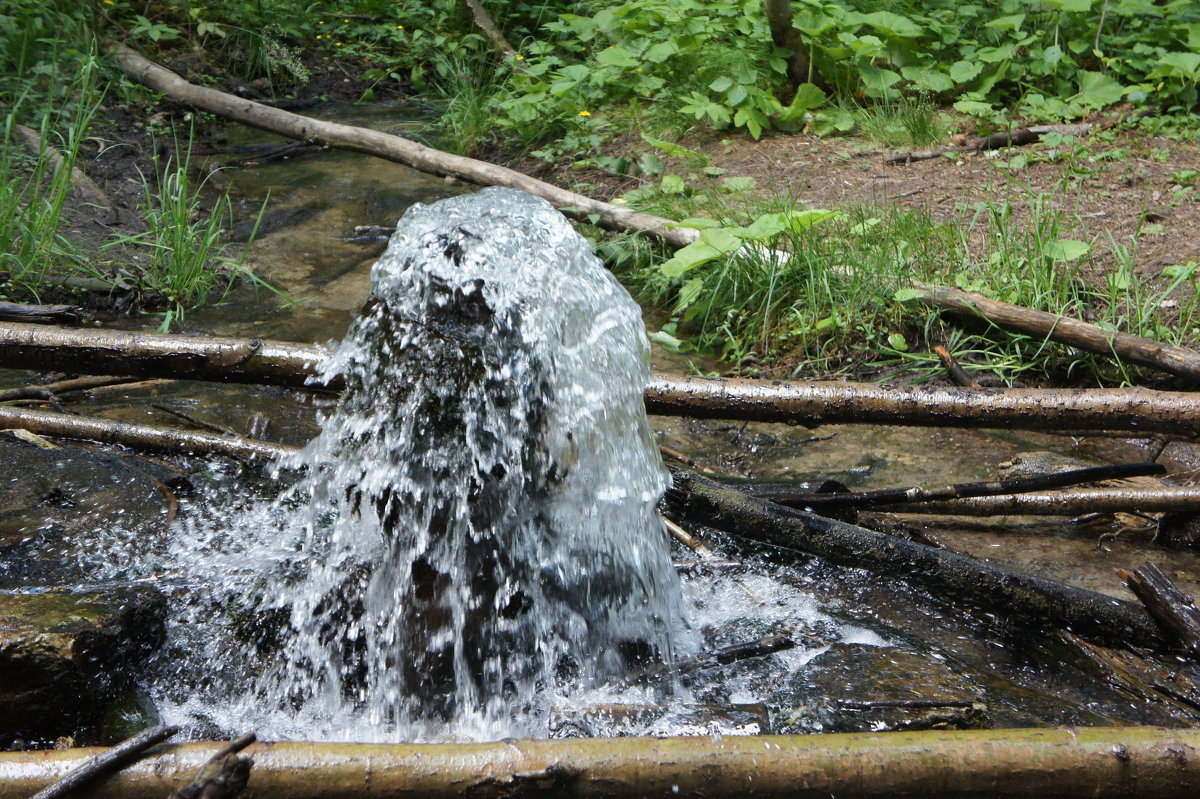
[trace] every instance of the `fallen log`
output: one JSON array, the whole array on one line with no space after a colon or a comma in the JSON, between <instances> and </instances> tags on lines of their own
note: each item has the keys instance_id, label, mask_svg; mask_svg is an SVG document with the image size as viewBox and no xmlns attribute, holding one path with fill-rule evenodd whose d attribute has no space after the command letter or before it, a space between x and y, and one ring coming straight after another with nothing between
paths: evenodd
<instances>
[{"instance_id":1,"label":"fallen log","mask_svg":"<svg viewBox=\"0 0 1200 799\"><path fill-rule=\"evenodd\" d=\"M1000 495L942 501L885 505L874 509L890 513L974 516L1022 515L1041 516L1077 516L1086 514L1128 512L1156 513L1173 512L1200 513L1200 487L1148 487L1079 489L1069 491Z\"/></svg>"},{"instance_id":2,"label":"fallen log","mask_svg":"<svg viewBox=\"0 0 1200 799\"><path fill-rule=\"evenodd\" d=\"M637 232L662 241L674 247L683 247L699 239L699 230L680 226L668 220L572 192L501 166L437 150L399 136L379 131L309 118L192 83L121 44L113 44L105 49L128 78L165 95L172 100L221 117L307 143L360 152L390 160L430 174L453 177L470 183L517 188L544 199L570 218L587 221L607 229Z\"/></svg>"},{"instance_id":3,"label":"fallen log","mask_svg":"<svg viewBox=\"0 0 1200 799\"><path fill-rule=\"evenodd\" d=\"M78 323L83 315L83 309L77 306L60 304L51 305L18 303L0 301L0 321L24 322L44 324L73 323Z\"/></svg>"},{"instance_id":4,"label":"fallen log","mask_svg":"<svg viewBox=\"0 0 1200 799\"><path fill-rule=\"evenodd\" d=\"M747 796L813 799L830 797L1006 797L1036 796L1151 799L1192 796L1200 787L1200 731L1143 727L1105 728L969 730L781 736L521 740L459 744L361 744L288 742L257 744L245 750L254 760L254 771L245 798L286 796L291 799L367 799L418 796L434 799L530 794L583 797ZM196 770L222 744L169 745L88 792L91 799L160 799ZM96 750L73 750L0 753L0 799L22 799Z\"/></svg>"},{"instance_id":5,"label":"fallen log","mask_svg":"<svg viewBox=\"0 0 1200 799\"><path fill-rule=\"evenodd\" d=\"M41 134L24 125L17 124L13 129L30 153L36 158L45 155L52 170L70 169L70 185L79 193L83 200L106 212L106 217L102 224L113 225L120 223L120 215L116 207L106 193L89 177L73 163L69 164L61 152L44 140Z\"/></svg>"},{"instance_id":6,"label":"fallen log","mask_svg":"<svg viewBox=\"0 0 1200 799\"><path fill-rule=\"evenodd\" d=\"M938 308L969 319L979 319L1008 331L1054 340L1087 352L1157 369L1193 381L1200 380L1200 353L1190 349L1108 329L1072 318L1026 308L988 298L983 295L943 286L920 284L913 287L921 294L914 298Z\"/></svg>"},{"instance_id":7,"label":"fallen log","mask_svg":"<svg viewBox=\"0 0 1200 799\"><path fill-rule=\"evenodd\" d=\"M295 452L295 447L238 437L228 437L204 433L190 432L155 426L76 416L71 414L0 406L0 429L24 429L43 436L118 444L134 448L199 455L222 455L249 460L276 459Z\"/></svg>"},{"instance_id":8,"label":"fallen log","mask_svg":"<svg viewBox=\"0 0 1200 799\"><path fill-rule=\"evenodd\" d=\"M690 377L654 374L645 392L646 409L653 415L774 422L812 426L824 424L882 424L1065 431L1110 429L1200 436L1200 402L1195 394L1138 389L972 389L949 387L898 387L841 382L808 382ZM341 388L337 376L319 384L317 374L330 352L323 346L279 341L52 327L0 322L0 367L134 375L299 387Z\"/></svg>"},{"instance_id":9,"label":"fallen log","mask_svg":"<svg viewBox=\"0 0 1200 799\"><path fill-rule=\"evenodd\" d=\"M1192 597L1185 595L1158 566L1152 563L1147 563L1131 571L1118 570L1117 574L1143 603L1151 615L1172 638L1176 640L1193 659L1200 657L1200 612L1193 603Z\"/></svg>"},{"instance_id":10,"label":"fallen log","mask_svg":"<svg viewBox=\"0 0 1200 799\"><path fill-rule=\"evenodd\" d=\"M942 598L969 603L1031 627L1067 629L1084 638L1111 646L1135 646L1162 650L1167 645L1156 624L1139 604L1019 572L989 561L964 556L872 531L858 526L762 501L684 470L672 466L673 484L665 496L669 507L682 517L746 538L815 555L842 566L865 569L884 577L899 579L921 587Z\"/></svg>"},{"instance_id":11,"label":"fallen log","mask_svg":"<svg viewBox=\"0 0 1200 799\"><path fill-rule=\"evenodd\" d=\"M1160 475L1166 472L1164 465L1153 463L1132 463L1083 468L1050 474L1013 478L1003 480L962 483L934 488L909 487L820 493L808 491L806 485L798 491L788 490L777 483L761 488L752 486L742 489L747 495L789 507L818 511L873 508L887 506L999 495L1009 495L1060 488L1073 485L1139 476Z\"/></svg>"},{"instance_id":12,"label":"fallen log","mask_svg":"<svg viewBox=\"0 0 1200 799\"><path fill-rule=\"evenodd\" d=\"M645 393L648 412L658 415L777 422L810 426L843 423L1047 430L1117 429L1197 435L1200 431L1200 405L1195 394L1141 389L980 389L916 386L903 387L841 382L798 382L653 375Z\"/></svg>"}]
</instances>

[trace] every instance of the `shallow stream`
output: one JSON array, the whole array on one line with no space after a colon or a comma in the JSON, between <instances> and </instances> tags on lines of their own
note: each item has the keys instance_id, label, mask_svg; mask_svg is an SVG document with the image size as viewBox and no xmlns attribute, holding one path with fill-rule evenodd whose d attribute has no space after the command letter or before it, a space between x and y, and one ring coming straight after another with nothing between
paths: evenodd
<instances>
[{"instance_id":1,"label":"shallow stream","mask_svg":"<svg viewBox=\"0 0 1200 799\"><path fill-rule=\"evenodd\" d=\"M680 545L671 549L682 585L692 655L773 635L787 635L798 644L793 649L729 664L703 664L680 680L669 701L655 684L633 680L556 700L544 721L544 735L806 732L895 729L1113 724L1195 724L1195 708L1151 688L1154 676L1131 676L1105 654L1067 637L1019 630L983 612L953 605L900 583L700 529L718 556L708 564ZM252 248L249 266L296 302L285 307L270 295L241 286L215 306L188 314L185 331L313 342L340 341L369 293L371 267L385 247L383 237L355 227L391 227L408 206L472 190L364 156L326 151L310 157L239 170L229 175L246 215L269 195L267 226ZM279 489L264 472L219 462L191 471L192 496L179 502L154 488L166 479L101 457L38 451L10 481L25 486L35 473L44 484L26 498L11 495L0 532L0 590L28 593L55 584L133 583L156 586L178 607L214 587L170 565L171 543L218 505L231 526L215 534L236 539L238 513ZM650 421L657 442L724 476L768 480L834 478L852 487L924 486L995 478L1014 460L1053 465L1073 460L1135 460L1146 456L1148 442L1003 431L973 431L856 425L813 428L655 418ZM1101 539L1138 519L1102 520L1091 526L1062 519L935 520L897 520L946 547L1117 596L1129 597L1114 571L1154 559L1189 592L1200 592L1192 570L1195 555L1147 548L1151 532L1135 528ZM81 413L166 425L187 425L164 407L243 433L301 446L317 436L337 398L318 392L156 381L124 390L98 391L70 405ZM139 713L185 724L196 739L237 732L245 716L215 708L208 697L233 666L210 660L210 673L181 668L203 628L194 610L172 615L167 645L144 673ZM303 729L275 718L257 718L259 738L339 737L360 740L400 740L413 735L389 723ZM339 120L388 125L387 107L365 114L349 108L336 111ZM691 364L655 348L651 362L656 371L685 372ZM78 513L47 509L41 498L66 486ZM230 143L263 142L265 134L230 131ZM1190 453L1177 446L1164 454L1185 464ZM12 372L3 383L21 384L25 375Z\"/></svg>"}]
</instances>

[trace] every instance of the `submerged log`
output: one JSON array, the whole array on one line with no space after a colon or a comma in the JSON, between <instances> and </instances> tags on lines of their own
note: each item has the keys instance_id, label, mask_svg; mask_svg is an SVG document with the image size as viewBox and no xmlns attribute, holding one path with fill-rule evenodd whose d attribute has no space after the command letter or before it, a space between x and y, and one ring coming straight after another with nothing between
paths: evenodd
<instances>
[{"instance_id":1,"label":"submerged log","mask_svg":"<svg viewBox=\"0 0 1200 799\"><path fill-rule=\"evenodd\" d=\"M546 200L561 212L574 219L588 221L607 229L636 232L655 238L675 247L683 247L699 239L699 230L677 225L669 220L590 198L536 179L505 167L437 150L393 134L305 117L188 82L177 74L147 59L124 45L109 46L108 52L128 78L166 95L170 99L247 125L308 143L365 153L393 161L430 174L452 177L476 184L517 188Z\"/></svg>"},{"instance_id":2,"label":"submerged log","mask_svg":"<svg viewBox=\"0 0 1200 799\"><path fill-rule=\"evenodd\" d=\"M64 413L7 407L0 407L0 429L24 429L45 436L118 444L137 449L147 449L198 455L222 455L245 459L275 459L294 452L295 447L238 437L227 437L204 433L190 432L161 427L77 416Z\"/></svg>"},{"instance_id":3,"label":"submerged log","mask_svg":"<svg viewBox=\"0 0 1200 799\"><path fill-rule=\"evenodd\" d=\"M466 744L411 744L273 743L252 745L246 751L254 760L254 773L244 796L298 799L366 799L417 796L438 799L535 794L574 797L754 796L795 798L924 796L929 797L1037 796L1151 799L1194 795L1200 788L1200 731L1131 727L1113 728L972 730L780 736L519 740ZM196 770L221 744L168 745L88 793L93 799L160 799ZM22 799L96 750L77 750L0 753L0 799Z\"/></svg>"},{"instance_id":4,"label":"submerged log","mask_svg":"<svg viewBox=\"0 0 1200 799\"><path fill-rule=\"evenodd\" d=\"M1200 656L1200 611L1195 607L1192 597L1184 594L1156 564L1147 563L1131 571L1118 570L1118 575L1139 598L1153 617L1188 653L1194 659Z\"/></svg>"},{"instance_id":5,"label":"submerged log","mask_svg":"<svg viewBox=\"0 0 1200 799\"><path fill-rule=\"evenodd\" d=\"M1200 436L1200 401L1195 394L1144 389L982 389L886 386L843 382L808 382L692 377L655 374L645 392L647 411L653 415L777 422L812 426L843 423L1051 430L1059 431L1111 429ZM330 353L325 347L282 341L64 328L0 322L0 367L116 374L335 389L342 387L337 377L324 384L316 383L316 373Z\"/></svg>"},{"instance_id":6,"label":"submerged log","mask_svg":"<svg viewBox=\"0 0 1200 799\"><path fill-rule=\"evenodd\" d=\"M1191 381L1200 380L1200 353L1190 349L1108 329L1073 318L1031 309L991 299L983 295L943 286L919 284L915 288L922 293L917 299L965 318L982 320L1005 330L1053 340L1087 352L1161 370Z\"/></svg>"},{"instance_id":7,"label":"submerged log","mask_svg":"<svg viewBox=\"0 0 1200 799\"><path fill-rule=\"evenodd\" d=\"M1036 628L1066 628L1085 638L1108 645L1163 649L1166 643L1154 621L1139 604L1019 572L992 562L964 556L875 532L854 525L768 503L689 472L672 467L674 484L667 494L667 503L686 518L747 538L812 554L846 567L867 569L881 576L903 580L922 587L940 597L969 603Z\"/></svg>"}]
</instances>

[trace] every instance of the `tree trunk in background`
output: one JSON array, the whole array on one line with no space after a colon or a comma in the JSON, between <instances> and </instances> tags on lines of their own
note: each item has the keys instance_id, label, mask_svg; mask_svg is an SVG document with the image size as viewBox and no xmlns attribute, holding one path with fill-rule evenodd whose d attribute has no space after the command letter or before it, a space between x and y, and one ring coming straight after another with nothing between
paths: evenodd
<instances>
[{"instance_id":1,"label":"tree trunk in background","mask_svg":"<svg viewBox=\"0 0 1200 799\"><path fill-rule=\"evenodd\" d=\"M764 8L773 42L776 47L789 50L792 54L788 61L787 75L791 92L799 86L807 81L819 86L823 83L815 72L810 76L811 64L802 33L793 26L793 12L791 0L764 0Z\"/></svg>"}]
</instances>

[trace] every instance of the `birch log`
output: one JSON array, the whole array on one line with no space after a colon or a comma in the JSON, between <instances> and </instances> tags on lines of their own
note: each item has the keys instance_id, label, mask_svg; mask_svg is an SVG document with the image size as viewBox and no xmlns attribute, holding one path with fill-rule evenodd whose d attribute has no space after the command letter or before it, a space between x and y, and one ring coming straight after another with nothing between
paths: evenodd
<instances>
[{"instance_id":1,"label":"birch log","mask_svg":"<svg viewBox=\"0 0 1200 799\"><path fill-rule=\"evenodd\" d=\"M842 382L811 382L692 377L654 374L645 392L646 409L653 415L773 422L810 426L825 424L888 424L918 426L1050 430L1116 430L1200 436L1200 395L1144 389L974 389L951 387L900 387ZM322 346L279 341L52 327L18 323L0 323L0 367L65 371L89 374L114 374L291 386L322 385L327 388L341 387L337 376L320 385L315 376L330 352Z\"/></svg>"},{"instance_id":2,"label":"birch log","mask_svg":"<svg viewBox=\"0 0 1200 799\"><path fill-rule=\"evenodd\" d=\"M1047 796L1090 799L1191 797L1200 791L1200 731L1131 727L1121 728L1023 729L865 733L792 736L506 740L492 743L434 744L258 743L245 750L255 763L243 799L394 799L398 797L457 799L522 795L625 798L747 796L810 799L916 796L974 798ZM220 747L220 742L165 746L87 792L90 799L160 799L186 780ZM0 799L23 799L98 750L71 749L0 753Z\"/></svg>"},{"instance_id":3,"label":"birch log","mask_svg":"<svg viewBox=\"0 0 1200 799\"><path fill-rule=\"evenodd\" d=\"M387 159L430 174L453 177L473 184L503 186L520 189L546 200L561 212L574 219L593 222L603 228L644 234L675 247L682 247L699 239L699 230L677 225L669 220L590 198L564 189L501 166L437 150L399 136L370 129L313 119L188 82L178 74L159 65L119 43L106 49L127 77L176 101L221 117L307 143L365 153Z\"/></svg>"}]
</instances>

